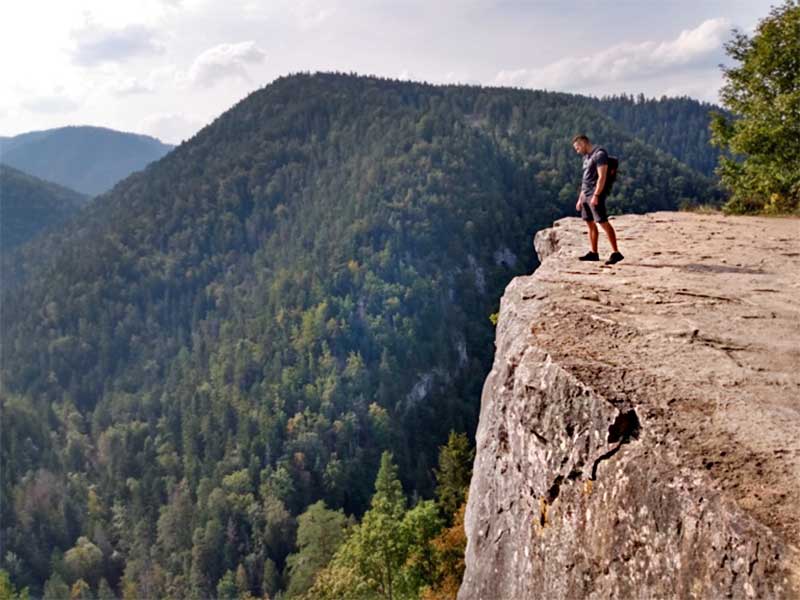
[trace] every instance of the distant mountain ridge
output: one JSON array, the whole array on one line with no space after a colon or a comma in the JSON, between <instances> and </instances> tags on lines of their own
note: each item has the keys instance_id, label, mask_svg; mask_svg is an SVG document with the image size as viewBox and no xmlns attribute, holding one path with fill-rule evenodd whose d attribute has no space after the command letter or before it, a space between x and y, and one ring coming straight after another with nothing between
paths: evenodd
<instances>
[{"instance_id":1,"label":"distant mountain ridge","mask_svg":"<svg viewBox=\"0 0 800 600\"><path fill-rule=\"evenodd\" d=\"M48 227L57 226L76 213L89 201L89 197L59 185L36 178L6 165L0 164L0 251L7 251L27 241Z\"/></svg>"},{"instance_id":2,"label":"distant mountain ridge","mask_svg":"<svg viewBox=\"0 0 800 600\"><path fill-rule=\"evenodd\" d=\"M11 166L42 179L59 184L91 196L106 192L115 184L132 173L161 158L174 147L149 136L123 132L106 128L89 126L70 126L60 128L26 133L11 137L0 138L0 162Z\"/></svg>"}]
</instances>

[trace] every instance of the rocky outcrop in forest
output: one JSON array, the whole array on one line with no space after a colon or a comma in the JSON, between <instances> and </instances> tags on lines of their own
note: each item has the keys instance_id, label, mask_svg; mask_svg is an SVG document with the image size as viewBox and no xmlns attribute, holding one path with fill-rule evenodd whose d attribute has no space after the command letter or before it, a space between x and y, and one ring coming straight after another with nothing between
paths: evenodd
<instances>
[{"instance_id":1,"label":"rocky outcrop in forest","mask_svg":"<svg viewBox=\"0 0 800 600\"><path fill-rule=\"evenodd\" d=\"M626 260L614 266L576 261L585 248L584 225L576 218L563 219L536 235L535 246L543 264L532 275L514 278L505 290L498 320L494 363L483 390L474 469L466 516L466 571L458 599L533 598L793 598L799 596L800 486L800 220L655 213L612 219ZM601 255L609 253L601 232Z\"/></svg>"}]
</instances>

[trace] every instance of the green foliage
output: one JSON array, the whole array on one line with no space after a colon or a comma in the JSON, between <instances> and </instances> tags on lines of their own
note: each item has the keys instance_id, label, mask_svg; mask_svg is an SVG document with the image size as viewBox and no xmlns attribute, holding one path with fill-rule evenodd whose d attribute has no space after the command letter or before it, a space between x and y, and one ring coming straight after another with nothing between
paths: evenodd
<instances>
[{"instance_id":1,"label":"green foliage","mask_svg":"<svg viewBox=\"0 0 800 600\"><path fill-rule=\"evenodd\" d=\"M23 588L22 590L16 590L11 581L9 574L0 568L0 600L28 600L29 596L27 588Z\"/></svg>"},{"instance_id":2,"label":"green foliage","mask_svg":"<svg viewBox=\"0 0 800 600\"><path fill-rule=\"evenodd\" d=\"M116 600L116 596L108 583L105 578L101 578L98 587L97 596L97 600Z\"/></svg>"},{"instance_id":3,"label":"green foliage","mask_svg":"<svg viewBox=\"0 0 800 600\"><path fill-rule=\"evenodd\" d=\"M769 213L788 213L800 210L800 163L797 159L800 149L800 52L800 3L796 0L786 0L782 5L772 8L768 16L759 22L752 37L738 31L726 45L727 54L739 64L724 69L725 83L720 93L724 106L734 114L732 118L717 114L712 124L713 142L734 155L721 157L719 172L722 182L733 192L725 210L736 213L764 212Z\"/></svg>"},{"instance_id":4,"label":"green foliage","mask_svg":"<svg viewBox=\"0 0 800 600\"><path fill-rule=\"evenodd\" d=\"M29 240L48 227L55 227L79 212L80 208L88 202L88 197L69 189L34 177L10 167L0 164L0 229L0 252L5 252Z\"/></svg>"},{"instance_id":5,"label":"green foliage","mask_svg":"<svg viewBox=\"0 0 800 600\"><path fill-rule=\"evenodd\" d=\"M235 574L229 570L225 574L219 581L216 588L216 598L223 600L238 600L239 591L236 584L235 578Z\"/></svg>"},{"instance_id":6,"label":"green foliage","mask_svg":"<svg viewBox=\"0 0 800 600\"><path fill-rule=\"evenodd\" d=\"M103 558L102 551L88 539L82 536L77 541L74 547L67 551L64 556L64 562L72 577L73 581L80 579L91 582L98 579Z\"/></svg>"},{"instance_id":7,"label":"green foliage","mask_svg":"<svg viewBox=\"0 0 800 600\"><path fill-rule=\"evenodd\" d=\"M262 577L262 589L265 596L271 598L279 590L280 584L280 575L275 564L271 559L267 559L264 563Z\"/></svg>"},{"instance_id":8,"label":"green foliage","mask_svg":"<svg viewBox=\"0 0 800 600\"><path fill-rule=\"evenodd\" d=\"M69 597L70 588L58 573L54 573L45 583L43 591L43 600L63 600Z\"/></svg>"},{"instance_id":9,"label":"green foliage","mask_svg":"<svg viewBox=\"0 0 800 600\"><path fill-rule=\"evenodd\" d=\"M302 595L313 585L316 574L327 565L346 536L348 527L353 524L342 512L328 509L323 500L310 505L298 518L297 541L297 552L288 557L287 562L289 581L287 592L289 598Z\"/></svg>"},{"instance_id":10,"label":"green foliage","mask_svg":"<svg viewBox=\"0 0 800 600\"><path fill-rule=\"evenodd\" d=\"M361 598L373 596L387 599L416 598L433 571L431 540L441 529L442 523L433 501L422 501L409 511L406 507L406 500L390 452L383 452L370 509L365 514L361 523L355 526L330 563L320 574L307 595L308 598Z\"/></svg>"},{"instance_id":11,"label":"green foliage","mask_svg":"<svg viewBox=\"0 0 800 600\"><path fill-rule=\"evenodd\" d=\"M466 434L451 431L446 445L440 447L439 460L439 466L436 472L437 487L436 492L438 503L444 515L450 520L464 502L471 478L474 453Z\"/></svg>"}]
</instances>

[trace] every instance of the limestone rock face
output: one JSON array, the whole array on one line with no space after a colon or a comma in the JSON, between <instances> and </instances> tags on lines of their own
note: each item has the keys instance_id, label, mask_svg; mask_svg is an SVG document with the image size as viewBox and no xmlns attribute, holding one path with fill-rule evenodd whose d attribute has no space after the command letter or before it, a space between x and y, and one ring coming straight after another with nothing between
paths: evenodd
<instances>
[{"instance_id":1,"label":"limestone rock face","mask_svg":"<svg viewBox=\"0 0 800 600\"><path fill-rule=\"evenodd\" d=\"M501 301L494 363L483 389L475 462L466 515L466 570L458 600L548 598L796 598L800 590L800 220L735 217L681 213L658 213L612 219L625 260L613 267L576 261L587 249L583 222L565 218L537 234L534 243L542 264L533 275L512 279ZM610 253L601 231L601 256Z\"/></svg>"}]
</instances>

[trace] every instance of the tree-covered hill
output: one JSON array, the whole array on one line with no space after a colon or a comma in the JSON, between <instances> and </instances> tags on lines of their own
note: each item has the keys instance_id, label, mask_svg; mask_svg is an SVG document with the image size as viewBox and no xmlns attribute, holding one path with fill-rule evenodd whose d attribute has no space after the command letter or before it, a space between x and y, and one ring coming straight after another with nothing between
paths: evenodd
<instances>
[{"instance_id":1,"label":"tree-covered hill","mask_svg":"<svg viewBox=\"0 0 800 600\"><path fill-rule=\"evenodd\" d=\"M0 252L5 252L28 240L46 228L58 225L75 213L88 202L88 198L82 194L53 183L47 182L7 166L0 164Z\"/></svg>"},{"instance_id":2,"label":"tree-covered hill","mask_svg":"<svg viewBox=\"0 0 800 600\"><path fill-rule=\"evenodd\" d=\"M51 181L91 196L107 191L117 182L163 156L173 148L149 136L127 133L99 127L81 126L70 126L54 129L27 133L0 139L0 162L9 165L47 181Z\"/></svg>"},{"instance_id":3,"label":"tree-covered hill","mask_svg":"<svg viewBox=\"0 0 800 600\"><path fill-rule=\"evenodd\" d=\"M125 180L65 227L19 249L3 268L18 281L3 297L2 565L20 586L81 579L97 590L101 579L129 597L207 597L236 576L254 595L286 585L286 558L294 548L295 517L316 500L358 516L368 507L382 451L391 450L408 493L430 498L438 448L452 431L474 432L481 388L492 359L494 333L490 318L509 279L534 268L532 233L574 210L581 161L570 145L575 132L585 132L621 157L621 173L609 206L615 212L673 209L681 203L717 201L718 193L709 180L629 134L583 99L565 94L459 86L439 86L336 74L302 74L281 78L244 99L176 150Z\"/></svg>"},{"instance_id":4,"label":"tree-covered hill","mask_svg":"<svg viewBox=\"0 0 800 600\"><path fill-rule=\"evenodd\" d=\"M687 97L673 98L646 98L641 94L637 97L625 95L588 100L599 111L611 118L625 130L649 145L668 153L693 169L709 177L713 177L719 161L720 151L710 145L712 113L728 114L725 110L717 106Z\"/></svg>"}]
</instances>

